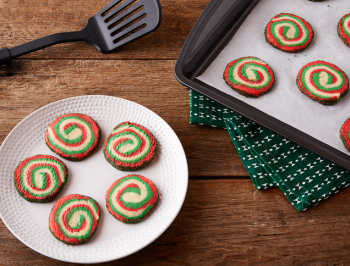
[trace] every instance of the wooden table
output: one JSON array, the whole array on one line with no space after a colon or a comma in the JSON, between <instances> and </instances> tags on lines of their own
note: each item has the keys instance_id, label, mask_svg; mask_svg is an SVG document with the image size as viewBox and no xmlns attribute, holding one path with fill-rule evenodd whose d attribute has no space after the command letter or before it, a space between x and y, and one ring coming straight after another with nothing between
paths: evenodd
<instances>
[{"instance_id":1,"label":"wooden table","mask_svg":"<svg viewBox=\"0 0 350 266\"><path fill-rule=\"evenodd\" d=\"M349 239L350 227L350 189L345 190L304 213L298 213L278 188L260 192L254 187L234 147L226 130L189 124L189 91L177 81L174 75L175 62L185 40L196 20L210 0L161 0L163 11L163 22L158 30L112 54L106 55L100 53L87 43L68 43L54 46L23 57L14 61L12 67L0 67L0 142L25 117L42 106L68 97L97 94L116 96L136 102L150 109L162 117L173 129L180 139L186 153L189 169L189 187L184 205L177 218L165 233L144 249L126 258L104 265L193 265L272 264L281 265L296 264L345 265L350 263L350 243ZM0 47L12 47L52 33L79 30L85 25L87 19L102 8L109 0L86 1L50 0L0 0ZM68 265L39 254L27 247L14 237L0 220L0 265Z\"/></svg>"}]
</instances>

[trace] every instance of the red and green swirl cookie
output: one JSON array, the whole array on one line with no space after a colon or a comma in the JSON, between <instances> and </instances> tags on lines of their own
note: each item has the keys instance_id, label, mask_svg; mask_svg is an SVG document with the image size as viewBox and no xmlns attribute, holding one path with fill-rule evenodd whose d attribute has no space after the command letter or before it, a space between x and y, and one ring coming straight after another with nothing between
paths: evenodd
<instances>
[{"instance_id":1,"label":"red and green swirl cookie","mask_svg":"<svg viewBox=\"0 0 350 266\"><path fill-rule=\"evenodd\" d=\"M348 118L344 123L341 128L340 131L340 137L345 147L349 152L350 150L350 118Z\"/></svg>"},{"instance_id":2,"label":"red and green swirl cookie","mask_svg":"<svg viewBox=\"0 0 350 266\"><path fill-rule=\"evenodd\" d=\"M76 194L72 194L59 199L52 208L49 218L49 228L54 237L67 244L76 245L89 241L96 231L99 223L100 215L100 208L97 202L93 199L89 197Z\"/></svg>"},{"instance_id":3,"label":"red and green swirl cookie","mask_svg":"<svg viewBox=\"0 0 350 266\"><path fill-rule=\"evenodd\" d=\"M149 130L139 124L128 122L123 122L115 127L105 143L104 152L105 159L113 166L118 169L124 171L131 171L143 168L150 164L156 154L157 148L156 140Z\"/></svg>"},{"instance_id":4,"label":"red and green swirl cookie","mask_svg":"<svg viewBox=\"0 0 350 266\"><path fill-rule=\"evenodd\" d=\"M322 104L327 105L332 105L336 103L344 96L348 93L349 89L349 84L348 79L345 73L339 68L333 64L323 61L316 61L309 63L302 68L298 74L296 82L301 92L313 100Z\"/></svg>"},{"instance_id":5,"label":"red and green swirl cookie","mask_svg":"<svg viewBox=\"0 0 350 266\"><path fill-rule=\"evenodd\" d=\"M349 47L350 47L350 13L345 15L340 19L340 20L338 24L337 31L339 36L344 43Z\"/></svg>"},{"instance_id":6,"label":"red and green swirl cookie","mask_svg":"<svg viewBox=\"0 0 350 266\"><path fill-rule=\"evenodd\" d=\"M273 87L275 79L274 74L271 68L265 62L260 59L256 57L244 57L235 60L229 63L226 68L224 74L224 79L227 84L233 89L239 93L247 97L251 97L256 98L263 94L267 93Z\"/></svg>"},{"instance_id":7,"label":"red and green swirl cookie","mask_svg":"<svg viewBox=\"0 0 350 266\"><path fill-rule=\"evenodd\" d=\"M45 137L45 141L48 147L54 152L67 160L75 161L79 161L90 155L97 147L100 141L101 135L101 131L97 123L90 117L86 115L77 113L70 113L62 116L53 121L46 133Z\"/></svg>"},{"instance_id":8,"label":"red and green swirl cookie","mask_svg":"<svg viewBox=\"0 0 350 266\"><path fill-rule=\"evenodd\" d=\"M26 159L19 164L15 170L14 175L14 184L19 194L28 201L33 202L49 202L53 200L63 188L67 181L68 177L68 173L66 165L61 160L49 155L36 155Z\"/></svg>"},{"instance_id":9,"label":"red and green swirl cookie","mask_svg":"<svg viewBox=\"0 0 350 266\"><path fill-rule=\"evenodd\" d=\"M111 185L106 194L106 205L108 210L115 218L124 223L137 223L150 213L150 212L158 202L159 198L158 190L152 181L141 175L128 175L117 180Z\"/></svg>"},{"instance_id":10,"label":"red and green swirl cookie","mask_svg":"<svg viewBox=\"0 0 350 266\"><path fill-rule=\"evenodd\" d=\"M314 35L313 30L310 24L302 18L293 14L283 13L275 16L268 24L265 30L265 35L266 41L274 47L283 51L292 53L299 52L303 50L309 46L312 41Z\"/></svg>"}]
</instances>

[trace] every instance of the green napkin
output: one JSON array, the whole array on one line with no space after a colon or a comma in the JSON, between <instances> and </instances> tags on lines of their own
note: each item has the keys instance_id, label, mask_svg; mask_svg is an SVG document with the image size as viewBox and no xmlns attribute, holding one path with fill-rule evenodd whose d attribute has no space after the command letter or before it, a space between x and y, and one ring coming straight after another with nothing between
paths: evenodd
<instances>
[{"instance_id":1,"label":"green napkin","mask_svg":"<svg viewBox=\"0 0 350 266\"><path fill-rule=\"evenodd\" d=\"M350 173L341 167L327 160L266 128L238 114L210 99L196 92L191 90L190 95L191 112L190 117L190 123L223 128L227 129L239 155L251 178L257 189L261 190L276 186L280 188L294 207L300 211L304 211L310 207L317 205L318 203L348 186L350 179Z\"/></svg>"}]
</instances>

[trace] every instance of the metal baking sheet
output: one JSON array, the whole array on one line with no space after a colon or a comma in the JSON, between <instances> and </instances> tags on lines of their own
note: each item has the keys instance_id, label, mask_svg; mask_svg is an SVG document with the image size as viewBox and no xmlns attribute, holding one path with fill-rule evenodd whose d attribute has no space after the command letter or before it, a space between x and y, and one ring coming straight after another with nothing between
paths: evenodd
<instances>
[{"instance_id":1,"label":"metal baking sheet","mask_svg":"<svg viewBox=\"0 0 350 266\"><path fill-rule=\"evenodd\" d=\"M338 103L332 106L325 106L310 99L301 93L296 84L296 78L299 71L307 63L317 60L323 60L334 64L341 68L349 77L350 73L350 50L339 38L336 30L339 19L344 15L344 11L349 4L349 0L339 0L330 2L326 1L319 3L308 1L298 1L298 5L295 0L263 0L258 4L247 18L231 40L206 70L197 79L216 88L225 93L232 96L297 129L347 154L350 153L345 148L339 136L340 127L350 116L350 93L341 99ZM245 56L255 56L267 62L274 71L276 80L273 89L268 93L256 99L244 97L231 89L223 80L222 75L227 64L231 61ZM314 37L310 46L302 52L296 53L287 53L274 48L266 42L264 32L266 26L272 17L280 13L290 13L298 15L310 23L314 31Z\"/></svg>"},{"instance_id":2,"label":"metal baking sheet","mask_svg":"<svg viewBox=\"0 0 350 266\"><path fill-rule=\"evenodd\" d=\"M350 50L342 42L338 36L336 29L339 19L346 14L350 4L347 0L316 2L297 0L227 1L223 0L218 2L211 2L198 20L187 40L180 55L175 68L175 74L181 83L225 105L231 109L263 125L332 161L350 170L350 160L349 153L344 147L339 137L339 130L342 124L350 115L350 94L343 98L340 102L333 106L324 106L311 100L301 93L294 82L299 71L306 63L317 60L324 60L339 66L346 74L350 76L350 68L347 64L350 58ZM276 83L273 90L257 99L247 98L238 94L225 84L222 78L222 74L228 62L244 56L256 56L267 62L273 69L276 76ZM263 32L269 20L274 16L282 12L295 14L304 18L312 25L315 35L313 42L307 49L300 53L291 54L280 51L270 46L265 40Z\"/></svg>"}]
</instances>

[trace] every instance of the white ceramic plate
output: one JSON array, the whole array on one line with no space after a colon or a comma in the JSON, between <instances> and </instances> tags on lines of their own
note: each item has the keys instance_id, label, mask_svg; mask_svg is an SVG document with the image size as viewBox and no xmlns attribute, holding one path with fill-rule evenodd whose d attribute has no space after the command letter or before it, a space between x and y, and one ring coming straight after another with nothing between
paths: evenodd
<instances>
[{"instance_id":1,"label":"white ceramic plate","mask_svg":"<svg viewBox=\"0 0 350 266\"><path fill-rule=\"evenodd\" d=\"M133 102L111 96L82 96L65 99L45 106L34 112L19 123L6 138L0 149L0 217L12 233L23 243L34 250L49 257L63 261L79 263L93 263L104 262L118 259L134 253L149 244L162 234L170 225L178 214L185 198L188 182L188 169L185 154L181 144L175 133L165 121L147 108ZM21 161L30 156L38 154L48 154L59 157L46 147L44 139L45 132L54 119L64 114L75 112L82 113L92 117L100 125L102 132L101 143L95 152L88 158L80 162L73 162L60 158L68 165L69 179L64 189L52 203L30 203L23 199L17 192L14 186L13 177L14 170ZM150 130L154 135L159 145L157 154L153 162L147 167L133 173L145 176L154 182L160 191L160 201L154 212L145 220L137 224L126 225L120 222L110 215L105 206L105 194L110 185L117 179L130 173L120 171L112 167L104 158L102 151L104 142L114 127L122 121L129 121L141 124ZM48 217L54 202L59 198L74 193L90 196L95 199L101 207L101 218L97 232L88 243L77 246L69 246L55 239L48 229Z\"/></svg>"}]
</instances>

